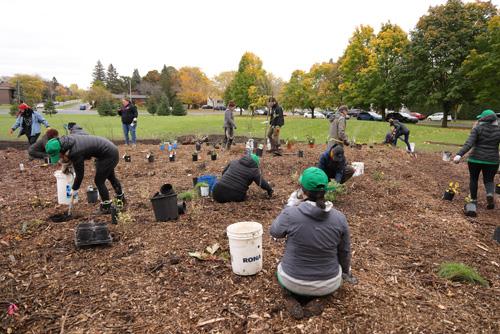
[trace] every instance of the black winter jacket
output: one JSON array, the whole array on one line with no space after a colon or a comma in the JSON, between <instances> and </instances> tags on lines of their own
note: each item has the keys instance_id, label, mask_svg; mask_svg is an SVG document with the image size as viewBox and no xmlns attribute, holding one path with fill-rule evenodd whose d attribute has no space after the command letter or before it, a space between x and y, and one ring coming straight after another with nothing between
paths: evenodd
<instances>
[{"instance_id":1,"label":"black winter jacket","mask_svg":"<svg viewBox=\"0 0 500 334\"><path fill-rule=\"evenodd\" d=\"M271 109L271 118L270 125L273 126L277 126L281 127L284 126L284 120L283 109L278 105L277 105Z\"/></svg>"},{"instance_id":2,"label":"black winter jacket","mask_svg":"<svg viewBox=\"0 0 500 334\"><path fill-rule=\"evenodd\" d=\"M250 156L246 156L238 160L234 160L229 163L224 170L221 179L217 182L228 188L246 194L251 183L254 182L263 189L267 191L272 189L270 185L263 179L259 171L259 169L255 161Z\"/></svg>"},{"instance_id":3,"label":"black winter jacket","mask_svg":"<svg viewBox=\"0 0 500 334\"><path fill-rule=\"evenodd\" d=\"M406 134L409 134L409 129L403 124L397 120L394 120L393 125L396 131L395 130L395 135L398 136Z\"/></svg>"},{"instance_id":4,"label":"black winter jacket","mask_svg":"<svg viewBox=\"0 0 500 334\"><path fill-rule=\"evenodd\" d=\"M68 152L68 156L73 165L76 176L72 187L74 190L78 190L83 180L84 172L84 161L95 157L97 165L105 161L110 161L110 163L116 165L119 159L119 152L117 147L112 142L105 138L96 136L84 135L69 135L67 136L63 136L59 139L61 144L61 153L65 153Z\"/></svg>"},{"instance_id":5,"label":"black winter jacket","mask_svg":"<svg viewBox=\"0 0 500 334\"><path fill-rule=\"evenodd\" d=\"M469 158L486 162L495 163L499 163L500 161L499 155L500 133L500 127L496 123L497 119L496 115L491 115L479 120L479 124L474 128L472 130L462 149L456 154L461 156L465 155L468 151L472 149Z\"/></svg>"},{"instance_id":6,"label":"black winter jacket","mask_svg":"<svg viewBox=\"0 0 500 334\"><path fill-rule=\"evenodd\" d=\"M132 123L134 119L138 117L138 113L137 108L134 104L130 102L127 106L121 108L118 112L118 113L121 117L122 123L124 124L128 124L128 125Z\"/></svg>"},{"instance_id":7,"label":"black winter jacket","mask_svg":"<svg viewBox=\"0 0 500 334\"><path fill-rule=\"evenodd\" d=\"M29 152L29 156L35 159L43 159L49 155L47 153L46 155L45 147L48 141L47 135L45 134L35 143L29 147L28 154ZM69 129L70 135L88 135L88 133L81 127L77 124L74 125Z\"/></svg>"}]
</instances>

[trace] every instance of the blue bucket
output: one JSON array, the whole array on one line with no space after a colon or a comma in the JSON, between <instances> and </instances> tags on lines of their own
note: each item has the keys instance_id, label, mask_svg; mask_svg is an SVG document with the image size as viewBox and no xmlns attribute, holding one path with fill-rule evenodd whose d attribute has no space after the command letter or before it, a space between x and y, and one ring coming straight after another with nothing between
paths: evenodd
<instances>
[{"instance_id":1,"label":"blue bucket","mask_svg":"<svg viewBox=\"0 0 500 334\"><path fill-rule=\"evenodd\" d=\"M199 183L204 182L208 184L209 186L209 191L212 192L214 187L217 182L217 177L214 175L205 175L198 177L198 178L197 182Z\"/></svg>"}]
</instances>

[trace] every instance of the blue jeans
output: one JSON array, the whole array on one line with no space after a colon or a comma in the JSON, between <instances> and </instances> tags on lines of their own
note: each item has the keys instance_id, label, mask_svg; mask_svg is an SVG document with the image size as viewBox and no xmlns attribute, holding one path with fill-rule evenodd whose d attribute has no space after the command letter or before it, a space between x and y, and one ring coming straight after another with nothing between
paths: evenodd
<instances>
[{"instance_id":1,"label":"blue jeans","mask_svg":"<svg viewBox=\"0 0 500 334\"><path fill-rule=\"evenodd\" d=\"M136 131L137 123L134 127L130 124L124 124L122 123L123 132L124 132L125 143L128 145L129 145L129 131L131 135L131 140L132 144L136 144Z\"/></svg>"}]
</instances>

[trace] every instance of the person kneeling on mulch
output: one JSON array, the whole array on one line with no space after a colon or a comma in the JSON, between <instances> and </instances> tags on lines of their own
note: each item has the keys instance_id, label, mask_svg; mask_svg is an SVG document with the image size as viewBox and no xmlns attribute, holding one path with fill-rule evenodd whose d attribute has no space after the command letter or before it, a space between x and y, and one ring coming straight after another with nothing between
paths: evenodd
<instances>
[{"instance_id":1,"label":"person kneeling on mulch","mask_svg":"<svg viewBox=\"0 0 500 334\"><path fill-rule=\"evenodd\" d=\"M214 200L220 203L231 202L243 202L246 198L246 194L252 182L254 182L263 189L267 191L269 197L271 197L273 193L273 189L261 175L259 168L260 160L258 156L252 153L251 156L245 156L238 160L234 160L229 163L224 170L221 178L214 187L213 192L213 196Z\"/></svg>"},{"instance_id":2,"label":"person kneeling on mulch","mask_svg":"<svg viewBox=\"0 0 500 334\"><path fill-rule=\"evenodd\" d=\"M94 181L102 201L98 213L101 214L110 214L112 201L110 199L109 192L105 184L105 180L109 180L116 194L116 198L123 202L125 199L120 182L115 175L115 168L119 161L119 152L117 147L112 142L105 138L96 136L84 135L69 135L58 138L49 139L44 150L49 154L51 163L56 164L61 158L64 172L64 165L72 164L75 172L75 177L71 191L73 195L77 193L83 180L84 172L84 161L95 157L95 176Z\"/></svg>"},{"instance_id":3,"label":"person kneeling on mulch","mask_svg":"<svg viewBox=\"0 0 500 334\"><path fill-rule=\"evenodd\" d=\"M357 283L356 278L350 273L350 263L351 257L349 229L346 218L342 213L334 209L331 202L326 202L324 198L328 183L328 176L320 169L312 166L304 171L299 180L301 187L306 199L293 206L286 207L275 220L272 224L270 231L271 236L275 238L286 238L285 254L278 265L276 274L279 283L284 289L286 301L286 308L295 319L321 314L323 310L322 301L316 297L329 296L341 286L343 280L353 284Z\"/></svg>"},{"instance_id":4,"label":"person kneeling on mulch","mask_svg":"<svg viewBox=\"0 0 500 334\"><path fill-rule=\"evenodd\" d=\"M342 184L351 178L354 174L355 170L352 166L348 165L344 153L344 149L341 144L335 143L331 148L326 151L321 155L319 160L318 167L325 172L329 179L335 179L336 182Z\"/></svg>"}]
</instances>

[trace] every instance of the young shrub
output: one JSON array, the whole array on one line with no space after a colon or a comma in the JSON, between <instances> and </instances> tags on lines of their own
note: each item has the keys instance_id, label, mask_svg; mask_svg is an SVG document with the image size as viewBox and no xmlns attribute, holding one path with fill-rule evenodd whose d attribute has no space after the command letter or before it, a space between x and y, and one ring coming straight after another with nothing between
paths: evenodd
<instances>
[{"instance_id":1,"label":"young shrub","mask_svg":"<svg viewBox=\"0 0 500 334\"><path fill-rule=\"evenodd\" d=\"M190 201L196 198L197 194L197 193L191 190L192 191L189 191L183 192L178 195L178 199L181 200L186 201Z\"/></svg>"},{"instance_id":2,"label":"young shrub","mask_svg":"<svg viewBox=\"0 0 500 334\"><path fill-rule=\"evenodd\" d=\"M346 193L346 189L344 185L336 182L337 181L333 180L328 184L328 187L332 188L333 186L334 190L326 191L325 198L326 200L331 202L335 202L337 200L338 196Z\"/></svg>"},{"instance_id":3,"label":"young shrub","mask_svg":"<svg viewBox=\"0 0 500 334\"><path fill-rule=\"evenodd\" d=\"M183 104L179 100L175 100L173 103L172 115L177 116L183 116L187 115L187 112Z\"/></svg>"},{"instance_id":4,"label":"young shrub","mask_svg":"<svg viewBox=\"0 0 500 334\"><path fill-rule=\"evenodd\" d=\"M488 282L473 268L466 265L462 263L457 263L450 262L441 264L438 271L438 275L443 278L453 281L467 282L477 284L484 286L489 286Z\"/></svg>"}]
</instances>

